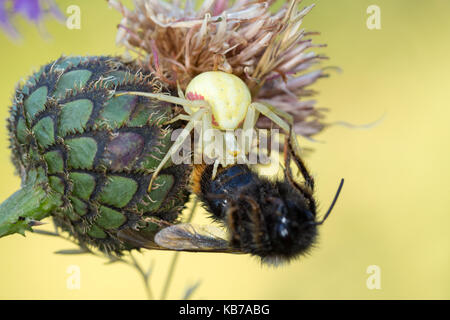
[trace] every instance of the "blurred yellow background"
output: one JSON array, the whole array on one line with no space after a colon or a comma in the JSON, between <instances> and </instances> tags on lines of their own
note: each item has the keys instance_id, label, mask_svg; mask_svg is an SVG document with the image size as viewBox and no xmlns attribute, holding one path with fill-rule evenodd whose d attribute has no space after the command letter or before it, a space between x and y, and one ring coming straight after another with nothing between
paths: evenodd
<instances>
[{"instance_id":1,"label":"blurred yellow background","mask_svg":"<svg viewBox=\"0 0 450 320\"><path fill-rule=\"evenodd\" d=\"M331 72L331 78L320 80L317 85L319 106L329 108L328 121L346 121L356 124L369 123L385 115L381 123L370 129L351 129L338 126L331 127L315 138L324 143L302 142L315 150L305 159L316 179L317 189L316 196L323 212L329 204L342 176L347 180L336 208L321 230L320 244L310 255L281 268L262 267L257 259L242 255L181 253L168 298L179 299L189 285L202 281L192 298L208 299L450 299L450 153L449 149L450 89L448 77L450 73L450 19L450 2L443 0L416 1L406 0L338 0L305 0L303 4L317 3L316 7L303 21L307 29L320 31L321 35L315 38L316 43L328 43L320 51L331 58L323 64L342 67L343 73ZM0 298L51 299L146 299L144 287L136 271L123 264L105 265L101 258L88 255L60 256L53 252L76 247L66 240L28 233L26 237L15 235L0 239ZM45 22L52 39L45 40L32 25L19 19L19 28L24 37L21 42L11 42L4 34L0 33L0 120L0 202L19 188L20 181L10 161L5 120L16 83L34 70L64 54L93 55L122 53L122 49L115 46L116 25L120 22L120 14L108 7L105 1L80 1L56 0L63 12L71 3L81 6L81 30L70 30L54 21ZM136 255L143 266L155 262L150 286L155 296L159 297L173 253L147 252ZM373 4L381 7L381 30L369 30L366 25L368 6ZM367 268L372 265L380 266L381 273L381 289L369 290L366 283L368 277ZM67 290L68 267L72 265L80 266L81 286L79 290ZM50 223L43 229L52 230ZM197 212L198 219L205 213Z\"/></svg>"}]
</instances>

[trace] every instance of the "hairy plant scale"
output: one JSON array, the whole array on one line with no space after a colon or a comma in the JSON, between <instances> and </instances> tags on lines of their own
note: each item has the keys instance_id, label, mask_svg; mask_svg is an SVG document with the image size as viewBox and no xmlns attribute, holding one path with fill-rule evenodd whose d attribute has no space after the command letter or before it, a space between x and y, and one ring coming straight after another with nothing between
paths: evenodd
<instances>
[{"instance_id":1,"label":"hairy plant scale","mask_svg":"<svg viewBox=\"0 0 450 320\"><path fill-rule=\"evenodd\" d=\"M174 222L188 198L187 185L191 168L187 165L174 165L168 162L155 181L152 191L147 191L152 174L171 145L171 133L174 125L162 125L172 118L172 104L145 97L129 96L114 96L117 92L136 91L154 93L167 93L168 89L150 74L141 72L134 64L125 64L115 57L63 57L43 67L18 89L15 95L8 124L13 163L22 177L23 187L0 206L0 236L30 230L38 220L51 215L58 226L67 231L80 243L92 245L104 251L120 252L133 246L117 236L121 231L138 230L143 234L157 232L159 221Z\"/></svg>"}]
</instances>

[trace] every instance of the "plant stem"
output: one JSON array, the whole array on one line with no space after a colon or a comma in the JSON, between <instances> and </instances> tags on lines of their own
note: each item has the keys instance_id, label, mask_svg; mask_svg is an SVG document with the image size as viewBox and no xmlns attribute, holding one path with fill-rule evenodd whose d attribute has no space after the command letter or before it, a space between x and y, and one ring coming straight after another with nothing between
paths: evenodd
<instances>
[{"instance_id":1,"label":"plant stem","mask_svg":"<svg viewBox=\"0 0 450 320\"><path fill-rule=\"evenodd\" d=\"M130 257L133 263L134 264L132 264L141 276L144 282L145 289L149 300L153 300L154 299L153 295L149 282L149 278L150 274L149 272L145 272L134 257L130 251Z\"/></svg>"},{"instance_id":2,"label":"plant stem","mask_svg":"<svg viewBox=\"0 0 450 320\"><path fill-rule=\"evenodd\" d=\"M111 263L116 262L121 262L127 264L133 268L139 273L143 280L147 296L149 300L153 300L154 298L150 285L149 281L153 268L152 264L147 272L144 271L133 255L130 250L130 256L131 262L127 260L120 257L115 257L96 252L90 249L89 247L78 244L81 249L75 250L71 249L65 250L61 250L54 252L57 254L74 254L89 253L97 257L104 258L109 258ZM35 233L48 236L60 237L64 239L70 240L60 235L58 232L51 232L43 230L34 230Z\"/></svg>"},{"instance_id":3,"label":"plant stem","mask_svg":"<svg viewBox=\"0 0 450 320\"><path fill-rule=\"evenodd\" d=\"M151 289L149 281L152 269L151 267L148 272L145 272L130 251L130 256L131 262L126 260L122 258L116 258L111 262L117 261L125 263L131 266L137 270L143 280L145 289L149 300L153 300L154 298L153 293ZM164 286L161 296L161 300L166 299L179 257L179 252L175 252L172 259L171 263L170 268L167 275ZM189 223L192 219L196 208L198 203L198 199L196 196L194 199L192 208L185 223ZM93 251L88 248L84 246L80 246L83 251L94 255L100 257L104 257L103 255ZM54 233L40 230L36 230L36 232L41 234L53 236L61 236L57 233ZM69 250L63 250L58 253L70 254ZM197 283L193 289L195 289L198 285Z\"/></svg>"},{"instance_id":4,"label":"plant stem","mask_svg":"<svg viewBox=\"0 0 450 320\"><path fill-rule=\"evenodd\" d=\"M171 263L170 268L167 275L164 286L161 296L161 300L165 300L167 296L169 289L177 263L179 256L180 252L175 252L172 259ZM186 223L188 223L192 220L196 207L198 203L198 198L194 196L194 200L192 208L187 219Z\"/></svg>"}]
</instances>

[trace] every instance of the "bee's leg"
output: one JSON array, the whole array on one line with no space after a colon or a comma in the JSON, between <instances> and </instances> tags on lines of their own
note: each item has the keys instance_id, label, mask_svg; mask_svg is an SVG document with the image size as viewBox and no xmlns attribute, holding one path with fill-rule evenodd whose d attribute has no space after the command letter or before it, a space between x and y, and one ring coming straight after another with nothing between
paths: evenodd
<instances>
[{"instance_id":1,"label":"bee's leg","mask_svg":"<svg viewBox=\"0 0 450 320\"><path fill-rule=\"evenodd\" d=\"M216 159L214 163L212 175L211 179L212 178L213 181L215 178L217 173L218 167L220 163L219 159Z\"/></svg>"},{"instance_id":2,"label":"bee's leg","mask_svg":"<svg viewBox=\"0 0 450 320\"><path fill-rule=\"evenodd\" d=\"M240 229L239 227L242 223L239 215L238 214L238 207L234 206L231 206L226 212L224 221L226 221L226 226L227 224L230 234L230 243L233 248L237 248L238 249L242 248L242 240L240 234Z\"/></svg>"},{"instance_id":3,"label":"bee's leg","mask_svg":"<svg viewBox=\"0 0 450 320\"><path fill-rule=\"evenodd\" d=\"M283 146L283 155L284 161L286 168L290 163L290 153L288 149L289 145L289 139L285 134L285 139Z\"/></svg>"},{"instance_id":4,"label":"bee's leg","mask_svg":"<svg viewBox=\"0 0 450 320\"><path fill-rule=\"evenodd\" d=\"M209 110L206 109L200 109L191 116L190 120L175 141L164 157L161 161L153 174L149 184L148 191L151 192L153 182L166 163L167 163L173 154L175 154L183 143L186 138L190 136L190 132L193 130L196 121L201 121L203 114Z\"/></svg>"},{"instance_id":5,"label":"bee's leg","mask_svg":"<svg viewBox=\"0 0 450 320\"><path fill-rule=\"evenodd\" d=\"M302 158L297 155L294 151L290 142L293 140L296 140L295 136L292 140L292 138L289 139L289 149L293 155L293 159L300 171L305 180L306 184L311 190L312 192L314 189L314 179L310 174L303 161Z\"/></svg>"},{"instance_id":6,"label":"bee's leg","mask_svg":"<svg viewBox=\"0 0 450 320\"><path fill-rule=\"evenodd\" d=\"M115 96L130 95L141 96L155 99L183 106L184 110L190 115L194 114L193 109L197 109L203 107L209 107L209 104L204 100L193 100L193 101L182 98L159 93L137 92L132 91L128 92L122 92L115 94Z\"/></svg>"},{"instance_id":7,"label":"bee's leg","mask_svg":"<svg viewBox=\"0 0 450 320\"><path fill-rule=\"evenodd\" d=\"M315 200L313 196L313 190L308 184L306 187L301 185L297 183L293 177L290 165L291 157L293 153L289 144L289 136L285 136L284 150L285 170L284 169L285 176L289 183L297 189L307 199L309 203L309 207L311 212L316 212L316 205ZM294 153L294 159L297 160L296 157ZM296 160L297 166L298 164ZM306 177L305 180L306 182Z\"/></svg>"},{"instance_id":8,"label":"bee's leg","mask_svg":"<svg viewBox=\"0 0 450 320\"><path fill-rule=\"evenodd\" d=\"M256 102L249 105L254 107L264 115L275 123L281 128L282 128L289 137L289 143L290 149L294 154L294 159L302 174L306 182L307 186L313 190L314 186L314 179L309 173L305 165L301 159L300 154L301 153L300 149L294 129L293 117L287 113L272 106L268 106L261 103Z\"/></svg>"},{"instance_id":9,"label":"bee's leg","mask_svg":"<svg viewBox=\"0 0 450 320\"><path fill-rule=\"evenodd\" d=\"M242 195L240 198L246 201L248 205L249 205L251 209L248 213L249 213L249 217L252 222L256 232L252 233L253 242L256 247L259 248L263 247L263 242L262 235L261 231L265 223L263 214L261 214L261 208L259 204L250 196ZM270 198L266 200L270 201Z\"/></svg>"}]
</instances>

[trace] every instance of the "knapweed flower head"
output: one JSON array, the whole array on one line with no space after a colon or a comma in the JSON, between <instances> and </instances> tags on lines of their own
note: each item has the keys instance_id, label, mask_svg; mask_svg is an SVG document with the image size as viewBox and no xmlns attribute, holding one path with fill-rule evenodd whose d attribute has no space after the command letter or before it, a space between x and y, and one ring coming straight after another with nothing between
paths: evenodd
<instances>
[{"instance_id":1,"label":"knapweed flower head","mask_svg":"<svg viewBox=\"0 0 450 320\"><path fill-rule=\"evenodd\" d=\"M43 21L48 14L63 22L64 16L57 6L52 0L0 0L0 26L11 38L18 38L19 34L14 26L13 21L17 16L21 16L27 20L41 27Z\"/></svg>"},{"instance_id":2,"label":"knapweed flower head","mask_svg":"<svg viewBox=\"0 0 450 320\"><path fill-rule=\"evenodd\" d=\"M175 88L178 83L184 91L191 79L202 72L220 70L237 75L245 82L251 91L254 100L274 106L293 115L295 123L295 132L309 137L320 131L325 126L320 120L323 116L315 106L315 101L309 98L315 93L308 87L319 78L326 76L322 69L311 70L324 57L310 50L324 45L314 44L310 38L315 33L305 31L302 27L303 19L315 5L300 8L299 4L302 0L292 0L273 13L270 8L275 0L261 1L238 0L234 2L226 0L205 0L197 10L192 0L186 0L183 8L177 0L168 2L161 0L136 0L134 9L130 10L118 0L109 0L110 5L122 13L123 18L118 28L117 43L124 46L130 51L136 53L142 66L154 72L162 80ZM272 122L261 116L257 127L270 127Z\"/></svg>"}]
</instances>

